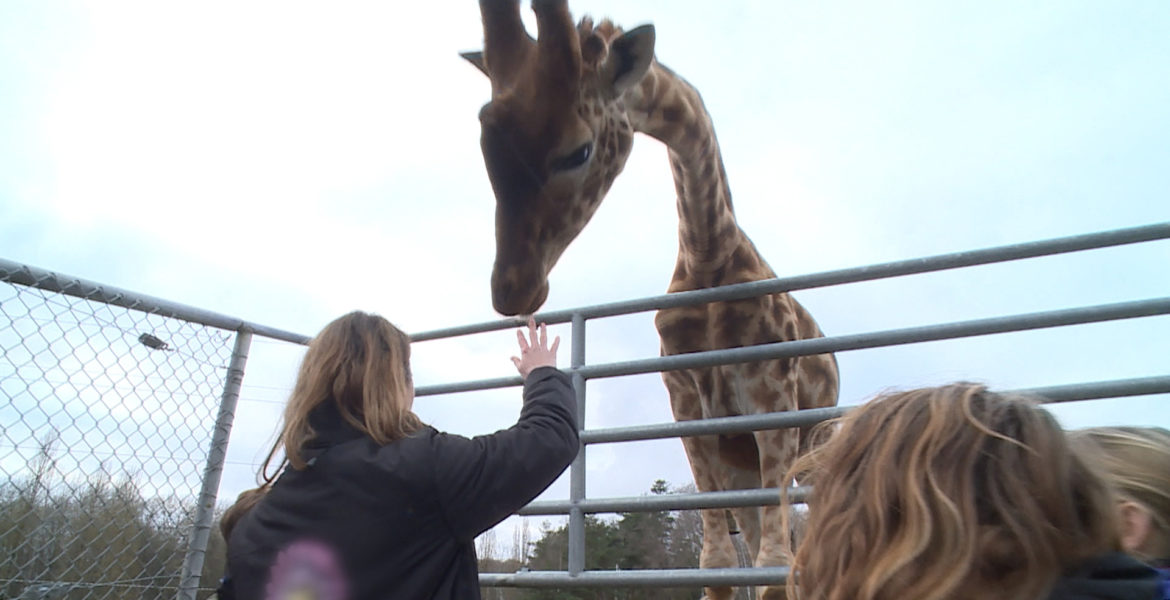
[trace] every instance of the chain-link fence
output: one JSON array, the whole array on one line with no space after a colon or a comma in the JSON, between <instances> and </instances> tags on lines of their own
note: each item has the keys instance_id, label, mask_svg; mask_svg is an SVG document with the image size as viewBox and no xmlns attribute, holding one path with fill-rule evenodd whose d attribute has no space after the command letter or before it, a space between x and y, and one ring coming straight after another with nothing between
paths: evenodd
<instances>
[{"instance_id":1,"label":"chain-link fence","mask_svg":"<svg viewBox=\"0 0 1170 600\"><path fill-rule=\"evenodd\" d=\"M156 599L194 596L197 585L209 591L222 567L222 540L211 531L217 488L251 331L262 331L280 339L304 343L304 336L258 326L198 309L0 260L0 600Z\"/></svg>"},{"instance_id":2,"label":"chain-link fence","mask_svg":"<svg viewBox=\"0 0 1170 600\"><path fill-rule=\"evenodd\" d=\"M152 598L174 597L204 469L208 444L224 386L234 337L231 332L21 285L1 283L0 296L0 392L5 398L0 414L0 598Z\"/></svg>"}]
</instances>

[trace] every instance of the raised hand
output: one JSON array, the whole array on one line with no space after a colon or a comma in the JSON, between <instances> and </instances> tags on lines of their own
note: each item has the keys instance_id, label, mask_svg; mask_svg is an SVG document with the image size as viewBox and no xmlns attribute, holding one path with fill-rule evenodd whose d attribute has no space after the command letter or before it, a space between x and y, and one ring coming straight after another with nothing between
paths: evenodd
<instances>
[{"instance_id":1,"label":"raised hand","mask_svg":"<svg viewBox=\"0 0 1170 600\"><path fill-rule=\"evenodd\" d=\"M559 336L555 337L550 348L547 337L547 325L542 323L538 328L532 316L528 320L528 340L523 330L518 330L517 335L520 351L520 357L513 356L511 359L522 377L526 379L530 372L538 367L547 366L556 367L556 354L559 343Z\"/></svg>"}]
</instances>

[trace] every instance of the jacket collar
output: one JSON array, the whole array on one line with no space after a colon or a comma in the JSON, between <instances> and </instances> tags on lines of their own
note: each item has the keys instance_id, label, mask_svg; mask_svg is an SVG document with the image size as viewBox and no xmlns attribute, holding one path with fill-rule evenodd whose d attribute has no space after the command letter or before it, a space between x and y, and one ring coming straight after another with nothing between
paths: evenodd
<instances>
[{"instance_id":1,"label":"jacket collar","mask_svg":"<svg viewBox=\"0 0 1170 600\"><path fill-rule=\"evenodd\" d=\"M1073 572L1059 579L1050 594L1049 600L1086 600L1096 598L1109 598L1119 600L1155 600L1160 586L1159 575L1154 569L1125 554L1118 552L1112 552L1091 559Z\"/></svg>"},{"instance_id":2,"label":"jacket collar","mask_svg":"<svg viewBox=\"0 0 1170 600\"><path fill-rule=\"evenodd\" d=\"M306 450L320 450L366 436L364 433L355 428L342 417L334 400L328 399L310 412L308 422L315 434L306 444Z\"/></svg>"}]
</instances>

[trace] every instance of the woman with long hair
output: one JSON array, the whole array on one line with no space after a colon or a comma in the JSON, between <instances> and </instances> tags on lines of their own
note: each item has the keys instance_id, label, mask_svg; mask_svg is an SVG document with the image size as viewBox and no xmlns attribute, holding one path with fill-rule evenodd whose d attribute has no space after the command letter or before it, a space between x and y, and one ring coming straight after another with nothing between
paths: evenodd
<instances>
[{"instance_id":1,"label":"woman with long hair","mask_svg":"<svg viewBox=\"0 0 1170 600\"><path fill-rule=\"evenodd\" d=\"M993 393L978 384L959 384L882 395L818 430L827 439L795 464L791 473L802 484L811 484L806 532L794 554L787 588L790 599L812 600L1026 600L1085 598L1155 600L1154 572L1119 552L1115 513L1109 488L1092 467L1070 450L1065 435L1055 419L1031 399Z\"/></svg>"},{"instance_id":2,"label":"woman with long hair","mask_svg":"<svg viewBox=\"0 0 1170 600\"><path fill-rule=\"evenodd\" d=\"M440 432L422 423L412 410L413 387L409 364L410 339L381 316L354 311L330 323L310 342L286 408L279 436L262 467L260 488L243 493L221 522L228 541L228 575L218 594L221 599L278 600L295 597L321 600L446 599L479 598L474 538L525 505L552 483L573 459L579 449L575 402L568 377L554 367L558 338L549 345L546 328L529 321L528 333L518 332L520 355L512 359L524 380L524 404L517 424L508 429L470 439ZM269 467L278 455L283 455L272 473Z\"/></svg>"},{"instance_id":3,"label":"woman with long hair","mask_svg":"<svg viewBox=\"0 0 1170 600\"><path fill-rule=\"evenodd\" d=\"M1163 599L1170 600L1170 432L1162 427L1100 427L1078 430L1070 433L1074 448L1099 466L1115 493L1122 547L1127 552L1157 569L1162 576Z\"/></svg>"}]
</instances>

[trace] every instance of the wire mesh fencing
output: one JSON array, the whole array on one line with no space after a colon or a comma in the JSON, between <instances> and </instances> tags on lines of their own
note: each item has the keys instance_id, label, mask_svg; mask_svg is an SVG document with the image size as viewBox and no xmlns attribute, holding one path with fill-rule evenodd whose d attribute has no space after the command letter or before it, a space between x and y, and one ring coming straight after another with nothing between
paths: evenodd
<instances>
[{"instance_id":1,"label":"wire mesh fencing","mask_svg":"<svg viewBox=\"0 0 1170 600\"><path fill-rule=\"evenodd\" d=\"M175 597L193 523L211 439L232 353L234 332L95 300L3 281L0 285L0 599L150 599Z\"/></svg>"}]
</instances>

